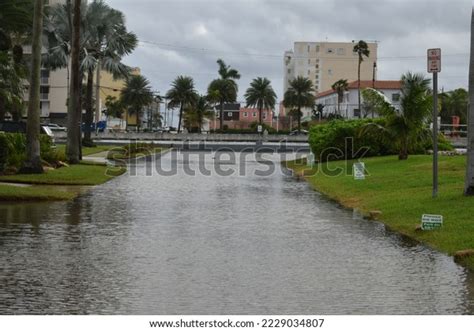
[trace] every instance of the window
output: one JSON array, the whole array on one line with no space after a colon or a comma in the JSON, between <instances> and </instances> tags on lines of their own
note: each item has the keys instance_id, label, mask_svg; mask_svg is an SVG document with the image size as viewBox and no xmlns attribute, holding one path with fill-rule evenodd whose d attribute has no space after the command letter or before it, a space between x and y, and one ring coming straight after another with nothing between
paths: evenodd
<instances>
[{"instance_id":1,"label":"window","mask_svg":"<svg viewBox=\"0 0 474 331\"><path fill-rule=\"evenodd\" d=\"M255 112L253 112L252 116L255 117L257 117L257 113Z\"/></svg>"},{"instance_id":2,"label":"window","mask_svg":"<svg viewBox=\"0 0 474 331\"><path fill-rule=\"evenodd\" d=\"M248 117L248 112L244 112L243 115L244 117Z\"/></svg>"},{"instance_id":3,"label":"window","mask_svg":"<svg viewBox=\"0 0 474 331\"><path fill-rule=\"evenodd\" d=\"M49 87L47 86L41 86L40 89L40 99L43 100L48 100L49 94Z\"/></svg>"},{"instance_id":4,"label":"window","mask_svg":"<svg viewBox=\"0 0 474 331\"><path fill-rule=\"evenodd\" d=\"M309 69L307 73L308 75L308 77L311 73Z\"/></svg>"},{"instance_id":5,"label":"window","mask_svg":"<svg viewBox=\"0 0 474 331\"><path fill-rule=\"evenodd\" d=\"M308 59L308 65L311 65L311 59Z\"/></svg>"},{"instance_id":6,"label":"window","mask_svg":"<svg viewBox=\"0 0 474 331\"><path fill-rule=\"evenodd\" d=\"M399 102L400 100L400 95L399 93L396 93L392 94L392 101L395 102Z\"/></svg>"},{"instance_id":7,"label":"window","mask_svg":"<svg viewBox=\"0 0 474 331\"><path fill-rule=\"evenodd\" d=\"M333 73L332 69L329 69L328 71L328 75L332 75Z\"/></svg>"},{"instance_id":8,"label":"window","mask_svg":"<svg viewBox=\"0 0 474 331\"><path fill-rule=\"evenodd\" d=\"M316 52L320 52L320 47L318 44L316 47Z\"/></svg>"},{"instance_id":9,"label":"window","mask_svg":"<svg viewBox=\"0 0 474 331\"><path fill-rule=\"evenodd\" d=\"M291 69L288 69L287 72L289 74L291 74Z\"/></svg>"},{"instance_id":10,"label":"window","mask_svg":"<svg viewBox=\"0 0 474 331\"><path fill-rule=\"evenodd\" d=\"M267 113L265 112L263 112L262 116L264 120L267 118Z\"/></svg>"},{"instance_id":11,"label":"window","mask_svg":"<svg viewBox=\"0 0 474 331\"><path fill-rule=\"evenodd\" d=\"M345 55L345 51L344 48L338 48L337 50L337 54L340 55Z\"/></svg>"},{"instance_id":12,"label":"window","mask_svg":"<svg viewBox=\"0 0 474 331\"><path fill-rule=\"evenodd\" d=\"M316 69L319 69L319 64L316 64Z\"/></svg>"},{"instance_id":13,"label":"window","mask_svg":"<svg viewBox=\"0 0 474 331\"><path fill-rule=\"evenodd\" d=\"M315 77L317 79L319 79L319 75L317 73Z\"/></svg>"},{"instance_id":14,"label":"window","mask_svg":"<svg viewBox=\"0 0 474 331\"><path fill-rule=\"evenodd\" d=\"M334 53L334 49L330 48L327 49L327 54L333 54Z\"/></svg>"},{"instance_id":15,"label":"window","mask_svg":"<svg viewBox=\"0 0 474 331\"><path fill-rule=\"evenodd\" d=\"M309 44L307 47L308 54L310 52L311 48L311 47Z\"/></svg>"}]
</instances>

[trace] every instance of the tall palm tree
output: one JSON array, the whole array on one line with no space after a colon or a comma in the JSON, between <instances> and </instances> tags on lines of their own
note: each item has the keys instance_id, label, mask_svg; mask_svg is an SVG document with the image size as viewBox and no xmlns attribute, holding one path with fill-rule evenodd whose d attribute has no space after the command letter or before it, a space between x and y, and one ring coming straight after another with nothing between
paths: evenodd
<instances>
[{"instance_id":1,"label":"tall palm tree","mask_svg":"<svg viewBox=\"0 0 474 331\"><path fill-rule=\"evenodd\" d=\"M474 8L472 12L471 23L471 40L470 59L469 82L469 103L468 126L468 148L467 167L465 187L465 194L470 196L474 195Z\"/></svg>"},{"instance_id":2,"label":"tall palm tree","mask_svg":"<svg viewBox=\"0 0 474 331\"><path fill-rule=\"evenodd\" d=\"M304 108L313 108L315 103L315 97L314 92L315 92L312 81L307 78L301 77L303 76L299 76L294 79L290 81L288 90L285 94L283 103L285 107L292 108L296 115L298 123L298 132L301 132L301 118L302 114L301 109Z\"/></svg>"},{"instance_id":3,"label":"tall palm tree","mask_svg":"<svg viewBox=\"0 0 474 331\"><path fill-rule=\"evenodd\" d=\"M126 78L131 70L121 62L122 58L131 53L137 44L137 36L126 29L124 15L119 11L113 9L101 0L95 0L89 4L84 3L82 7L81 25L84 27L81 31L81 75L87 74L85 109L86 109L85 120L84 145L92 145L91 129L94 118L93 87L95 75L96 81L95 98L96 122L100 117L100 90L100 71L105 70L113 74L114 78ZM71 10L70 5L66 3L53 6L46 25L46 32L49 42L49 48L45 61L52 69L67 68L70 56L71 22L68 18Z\"/></svg>"},{"instance_id":4,"label":"tall palm tree","mask_svg":"<svg viewBox=\"0 0 474 331\"><path fill-rule=\"evenodd\" d=\"M183 112L185 108L190 106L194 104L198 97L197 93L194 86L194 81L192 77L184 76L178 76L171 85L171 89L167 92L166 97L169 101L168 107L173 108L179 107L179 114L178 133L180 133L182 124L183 116Z\"/></svg>"},{"instance_id":5,"label":"tall palm tree","mask_svg":"<svg viewBox=\"0 0 474 331\"><path fill-rule=\"evenodd\" d=\"M68 125L66 153L68 161L72 164L76 164L80 162L81 156L80 136L82 111L81 100L81 83L82 77L80 69L80 57L81 45L80 41L81 31L81 0L74 0L72 29L71 48L71 84L69 93L68 112L68 117L67 121Z\"/></svg>"},{"instance_id":6,"label":"tall palm tree","mask_svg":"<svg viewBox=\"0 0 474 331\"><path fill-rule=\"evenodd\" d=\"M259 111L259 124L262 125L262 110L265 109L272 110L275 106L277 96L271 85L271 82L266 78L258 77L251 82L250 87L246 90L245 96L247 107L251 106L256 107Z\"/></svg>"},{"instance_id":7,"label":"tall palm tree","mask_svg":"<svg viewBox=\"0 0 474 331\"><path fill-rule=\"evenodd\" d=\"M212 101L218 103L220 107L220 129L223 130L224 126L223 127L224 115L223 117L225 103L231 103L236 101L238 92L238 86L236 82L241 77L238 71L225 64L225 63L222 59L218 59L217 62L219 66L219 70L218 71L220 78L213 80L210 84L208 88L208 95Z\"/></svg>"},{"instance_id":8,"label":"tall palm tree","mask_svg":"<svg viewBox=\"0 0 474 331\"><path fill-rule=\"evenodd\" d=\"M213 114L211 105L208 100L208 96L199 95L196 101L195 101L184 115L184 121L189 129L197 128L198 133L202 133L202 128L204 124L204 120L207 118L212 118Z\"/></svg>"},{"instance_id":9,"label":"tall palm tree","mask_svg":"<svg viewBox=\"0 0 474 331\"><path fill-rule=\"evenodd\" d=\"M399 160L406 160L411 149L417 146L424 138L429 139L431 134L429 129L426 125L432 111L432 98L430 90L430 80L425 78L422 74L409 73L402 75L401 108L398 112L387 100L384 95L374 89L371 96L377 108L375 111L385 118L385 124L370 123L365 126L361 133L364 134L380 134L380 138L385 140L396 147L399 153Z\"/></svg>"},{"instance_id":10,"label":"tall palm tree","mask_svg":"<svg viewBox=\"0 0 474 331\"><path fill-rule=\"evenodd\" d=\"M140 132L141 120L141 115L144 111L144 107L149 106L154 100L153 93L149 82L144 76L138 75L133 75L128 78L126 84L125 88L121 91L121 99L123 103L127 108L129 114L136 114L137 128Z\"/></svg>"},{"instance_id":11,"label":"tall palm tree","mask_svg":"<svg viewBox=\"0 0 474 331\"><path fill-rule=\"evenodd\" d=\"M338 101L337 110L338 115L342 115L340 113L340 104L343 102L344 94L347 90L348 92L348 81L345 79L341 79L337 81L330 87L337 93L338 97Z\"/></svg>"},{"instance_id":12,"label":"tall palm tree","mask_svg":"<svg viewBox=\"0 0 474 331\"><path fill-rule=\"evenodd\" d=\"M364 62L364 57L368 57L370 56L370 52L368 44L365 41L361 40L354 46L353 51L358 54L358 106L359 112L361 109L361 67L363 60Z\"/></svg>"},{"instance_id":13,"label":"tall palm tree","mask_svg":"<svg viewBox=\"0 0 474 331\"><path fill-rule=\"evenodd\" d=\"M30 82L27 127L27 133L26 160L21 170L24 173L42 173L43 169L41 161L40 148L40 108L40 81L41 61L42 39L43 14L44 8L44 4L43 0L35 0L33 26L32 53L31 78Z\"/></svg>"}]
</instances>

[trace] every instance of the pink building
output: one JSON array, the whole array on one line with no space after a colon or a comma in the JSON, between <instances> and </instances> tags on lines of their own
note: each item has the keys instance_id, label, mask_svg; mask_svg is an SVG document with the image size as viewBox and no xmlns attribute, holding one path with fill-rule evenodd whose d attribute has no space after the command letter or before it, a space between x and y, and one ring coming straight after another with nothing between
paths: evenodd
<instances>
[{"instance_id":1,"label":"pink building","mask_svg":"<svg viewBox=\"0 0 474 331\"><path fill-rule=\"evenodd\" d=\"M239 119L242 125L247 126L247 128L251 124L255 122L259 122L259 110L254 108L241 108L240 110L240 114ZM271 110L262 110L262 122L267 125L272 126L273 120L273 111Z\"/></svg>"}]
</instances>

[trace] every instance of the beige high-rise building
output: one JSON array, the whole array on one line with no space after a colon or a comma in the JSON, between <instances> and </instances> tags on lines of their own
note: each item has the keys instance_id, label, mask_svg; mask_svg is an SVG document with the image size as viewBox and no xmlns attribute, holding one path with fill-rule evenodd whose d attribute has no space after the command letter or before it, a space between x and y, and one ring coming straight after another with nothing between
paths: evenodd
<instances>
[{"instance_id":1,"label":"beige high-rise building","mask_svg":"<svg viewBox=\"0 0 474 331\"><path fill-rule=\"evenodd\" d=\"M293 50L285 52L284 57L284 92L288 89L289 81L299 76L309 78L313 83L317 93L331 89L331 86L340 79L346 79L350 82L358 79L358 55L352 51L356 42L295 42ZM372 80L374 71L374 64L377 60L377 43L371 42L368 44L370 52L370 56L364 59L361 68L361 80Z\"/></svg>"}]
</instances>

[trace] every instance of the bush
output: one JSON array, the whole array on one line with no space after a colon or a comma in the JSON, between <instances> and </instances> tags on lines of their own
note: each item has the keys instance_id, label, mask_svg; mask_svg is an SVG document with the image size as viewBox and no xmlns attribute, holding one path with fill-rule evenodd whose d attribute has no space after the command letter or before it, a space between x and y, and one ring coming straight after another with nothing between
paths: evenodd
<instances>
[{"instance_id":1,"label":"bush","mask_svg":"<svg viewBox=\"0 0 474 331\"><path fill-rule=\"evenodd\" d=\"M0 133L0 173L8 167L20 168L26 159L26 135L19 133ZM65 154L57 151L50 137L46 135L40 135L40 149L41 157L46 161L50 163L58 161L64 161L66 156L60 154Z\"/></svg>"},{"instance_id":2,"label":"bush","mask_svg":"<svg viewBox=\"0 0 474 331\"><path fill-rule=\"evenodd\" d=\"M328 161L344 159L355 159L364 156L370 156L389 155L394 153L393 147L385 144L377 137L370 135L361 135L360 132L363 126L369 123L374 122L383 125L384 119L364 119L362 120L350 120L346 121L340 120L334 120L327 123L312 127L310 131L309 141L312 151L320 161Z\"/></svg>"}]
</instances>

